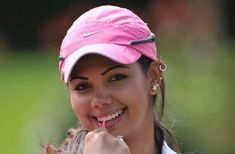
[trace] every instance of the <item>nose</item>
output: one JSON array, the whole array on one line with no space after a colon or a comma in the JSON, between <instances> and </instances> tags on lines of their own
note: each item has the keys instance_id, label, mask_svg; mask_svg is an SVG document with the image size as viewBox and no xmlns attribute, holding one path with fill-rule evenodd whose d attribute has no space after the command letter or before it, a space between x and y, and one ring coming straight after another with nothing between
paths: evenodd
<instances>
[{"instance_id":1,"label":"nose","mask_svg":"<svg viewBox=\"0 0 235 154\"><path fill-rule=\"evenodd\" d=\"M95 95L92 100L91 103L91 107L96 108L100 108L110 105L112 102L112 97L106 93L104 92L102 93L100 92L96 94Z\"/></svg>"}]
</instances>

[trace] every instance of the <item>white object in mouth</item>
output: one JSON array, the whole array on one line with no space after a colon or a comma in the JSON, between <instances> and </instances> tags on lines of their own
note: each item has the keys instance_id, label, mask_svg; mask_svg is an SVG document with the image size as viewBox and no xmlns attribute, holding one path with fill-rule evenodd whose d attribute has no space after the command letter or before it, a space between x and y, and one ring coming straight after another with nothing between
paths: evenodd
<instances>
[{"instance_id":1,"label":"white object in mouth","mask_svg":"<svg viewBox=\"0 0 235 154\"><path fill-rule=\"evenodd\" d=\"M119 110L116 112L106 116L98 118L97 116L97 119L99 122L108 121L113 119L121 115L123 111L123 109Z\"/></svg>"}]
</instances>

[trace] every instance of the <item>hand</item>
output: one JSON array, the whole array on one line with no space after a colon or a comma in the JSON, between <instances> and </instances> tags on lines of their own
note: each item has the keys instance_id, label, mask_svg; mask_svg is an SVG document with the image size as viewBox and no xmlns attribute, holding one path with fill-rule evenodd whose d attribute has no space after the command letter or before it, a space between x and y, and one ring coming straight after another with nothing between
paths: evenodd
<instances>
[{"instance_id":1,"label":"hand","mask_svg":"<svg viewBox=\"0 0 235 154\"><path fill-rule=\"evenodd\" d=\"M84 154L123 154L130 154L130 152L129 148L125 142L122 142L117 138L108 133L107 129L103 128L100 128L88 133L85 138Z\"/></svg>"}]
</instances>

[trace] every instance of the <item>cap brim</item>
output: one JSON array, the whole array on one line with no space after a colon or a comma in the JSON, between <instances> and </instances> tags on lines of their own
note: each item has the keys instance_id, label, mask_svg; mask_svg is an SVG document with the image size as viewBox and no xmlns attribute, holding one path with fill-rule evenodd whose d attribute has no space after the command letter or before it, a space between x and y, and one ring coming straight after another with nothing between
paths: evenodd
<instances>
[{"instance_id":1,"label":"cap brim","mask_svg":"<svg viewBox=\"0 0 235 154\"><path fill-rule=\"evenodd\" d=\"M80 58L86 55L91 54L96 54L101 55L110 59L118 63L125 64L131 64L137 61L141 56L141 54L133 48L130 47L113 44L91 44L93 45L88 45L84 47L78 49L71 54L65 59L62 70L64 77L64 82L67 83L69 82L71 71L72 73L73 68Z\"/></svg>"}]
</instances>

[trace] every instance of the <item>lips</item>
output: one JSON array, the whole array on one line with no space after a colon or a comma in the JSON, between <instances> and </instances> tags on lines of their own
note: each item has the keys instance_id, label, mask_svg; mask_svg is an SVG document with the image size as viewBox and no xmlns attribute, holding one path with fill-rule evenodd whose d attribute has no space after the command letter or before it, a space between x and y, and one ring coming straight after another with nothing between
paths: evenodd
<instances>
[{"instance_id":1,"label":"lips","mask_svg":"<svg viewBox=\"0 0 235 154\"><path fill-rule=\"evenodd\" d=\"M124 108L119 110L118 110L112 113L103 115L101 116L94 117L94 118L98 123L99 126L102 126L103 121L104 122L106 123L106 127L110 127L114 125L120 121L122 116L124 113L125 109Z\"/></svg>"}]
</instances>

